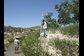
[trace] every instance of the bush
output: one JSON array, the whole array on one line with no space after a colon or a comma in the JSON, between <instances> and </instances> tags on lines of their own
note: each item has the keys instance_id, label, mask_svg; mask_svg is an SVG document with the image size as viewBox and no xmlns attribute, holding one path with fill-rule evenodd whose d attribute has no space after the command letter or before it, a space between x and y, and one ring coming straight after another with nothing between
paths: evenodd
<instances>
[{"instance_id":1,"label":"bush","mask_svg":"<svg viewBox=\"0 0 84 56\"><path fill-rule=\"evenodd\" d=\"M53 41L49 43L52 43L52 45L56 46L54 47L62 51L62 56L79 56L79 45L74 41L71 42L71 41L62 40L56 39Z\"/></svg>"},{"instance_id":2,"label":"bush","mask_svg":"<svg viewBox=\"0 0 84 56\"><path fill-rule=\"evenodd\" d=\"M60 29L64 35L65 34L72 36L80 34L79 33L79 24L73 24L75 25L71 25L67 27L61 28Z\"/></svg>"},{"instance_id":3,"label":"bush","mask_svg":"<svg viewBox=\"0 0 84 56\"><path fill-rule=\"evenodd\" d=\"M6 51L11 43L14 41L14 37L15 36L11 35L4 34L4 50Z\"/></svg>"},{"instance_id":4,"label":"bush","mask_svg":"<svg viewBox=\"0 0 84 56\"><path fill-rule=\"evenodd\" d=\"M4 50L6 51L9 46L9 44L8 40L4 39Z\"/></svg>"},{"instance_id":5,"label":"bush","mask_svg":"<svg viewBox=\"0 0 84 56\"><path fill-rule=\"evenodd\" d=\"M22 50L25 56L40 56L38 55L43 56L48 56L48 54L43 51L41 45L40 44L40 40L39 42L38 37L40 37L40 31L38 30L34 32L30 32L28 35L28 36L22 38L21 41L22 44L21 45Z\"/></svg>"}]
</instances>

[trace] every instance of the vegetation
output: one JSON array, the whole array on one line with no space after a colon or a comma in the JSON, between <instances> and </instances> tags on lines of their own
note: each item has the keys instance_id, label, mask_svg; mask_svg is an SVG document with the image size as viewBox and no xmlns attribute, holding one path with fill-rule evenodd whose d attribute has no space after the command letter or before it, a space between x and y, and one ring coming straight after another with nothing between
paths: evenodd
<instances>
[{"instance_id":1,"label":"vegetation","mask_svg":"<svg viewBox=\"0 0 84 56\"><path fill-rule=\"evenodd\" d=\"M48 14L44 16L44 18L48 23L48 28L55 28L59 27L58 22L57 24L56 19L52 18L53 14L54 13L48 12Z\"/></svg>"},{"instance_id":2,"label":"vegetation","mask_svg":"<svg viewBox=\"0 0 84 56\"><path fill-rule=\"evenodd\" d=\"M33 32L31 32L27 35L29 36L24 37L24 40L22 37L21 42L21 47L23 52L25 56L40 56L38 55L43 56L50 56L45 52L43 51L41 46L40 45L40 40L39 42L38 37L41 35L39 34L40 32L41 31L37 30Z\"/></svg>"},{"instance_id":3,"label":"vegetation","mask_svg":"<svg viewBox=\"0 0 84 56\"><path fill-rule=\"evenodd\" d=\"M50 42L51 44L52 45L56 48L62 51L62 56L79 56L79 46L77 42L75 41L70 42L70 41L65 40L53 39L55 40Z\"/></svg>"},{"instance_id":4,"label":"vegetation","mask_svg":"<svg viewBox=\"0 0 84 56\"><path fill-rule=\"evenodd\" d=\"M72 36L77 35L79 35L79 24L73 24L75 25L71 25L63 28L59 28L62 33L66 35Z\"/></svg>"},{"instance_id":5,"label":"vegetation","mask_svg":"<svg viewBox=\"0 0 84 56\"><path fill-rule=\"evenodd\" d=\"M58 13L58 18L57 22L55 18L52 18L53 14L52 12L48 12L48 14L44 16L44 19L48 22L48 26L49 30L53 31L54 33L55 30L59 30L60 28L60 31L64 34L71 35L69 36L79 35L79 0L66 0L60 4L56 4L54 9L57 11L58 11L59 15ZM64 28L59 27L62 26L63 24ZM65 27L67 26L65 25L70 25L70 26ZM73 25L71 25L69 24L73 23Z\"/></svg>"},{"instance_id":6,"label":"vegetation","mask_svg":"<svg viewBox=\"0 0 84 56\"><path fill-rule=\"evenodd\" d=\"M51 28L56 28L60 26L59 24L64 25L64 26L71 23L79 23L79 0L66 0L60 4L55 5L55 8L54 8L57 12L58 10L59 15L58 13L58 18L57 22L55 18L52 18L53 14L52 12L48 12L48 14L44 16L44 18L48 23L48 27Z\"/></svg>"},{"instance_id":7,"label":"vegetation","mask_svg":"<svg viewBox=\"0 0 84 56\"><path fill-rule=\"evenodd\" d=\"M55 6L55 8L58 12L59 13L58 18L59 16L58 22L63 25L69 24L72 23L79 22L79 0L65 0L64 2L60 4Z\"/></svg>"},{"instance_id":8,"label":"vegetation","mask_svg":"<svg viewBox=\"0 0 84 56\"><path fill-rule=\"evenodd\" d=\"M13 43L14 37L15 36L11 35L3 34L5 35L4 38L4 50L6 50L9 46L12 41Z\"/></svg>"},{"instance_id":9,"label":"vegetation","mask_svg":"<svg viewBox=\"0 0 84 56\"><path fill-rule=\"evenodd\" d=\"M66 34L70 36L79 35L79 0L65 0L63 3L55 5L55 10L57 10L59 14L58 16L59 18L57 22L55 18L52 18L53 14L52 12L48 12L48 14L44 16L44 18L48 23L48 27L51 31L55 32L56 30L60 30L62 33L66 35ZM50 55L46 52L44 52L41 46L41 43L39 39L38 39L40 36L40 29L39 31L40 27L39 26L28 28L26 28L22 29L24 28L19 28L8 26L9 27L5 26L4 28L4 32L11 32L12 34L13 30L15 32L24 32L30 30L30 32L26 35L28 36L23 35L25 36L22 36L20 40L21 44L20 43L23 52L25 56L48 56ZM76 41L72 41L72 42L64 40L54 39L55 40L50 42L52 46L53 46L58 49L62 51L62 56L79 56L79 48L78 48L79 46L77 42ZM13 40L13 35L9 35L11 36L4 34L5 35L4 40L8 43L4 43L5 46L3 47L6 48L9 46L9 42L10 44ZM65 26L65 25L69 24L72 23L73 23L73 25ZM61 25L59 24L64 25L64 27L63 28L59 26Z\"/></svg>"}]
</instances>

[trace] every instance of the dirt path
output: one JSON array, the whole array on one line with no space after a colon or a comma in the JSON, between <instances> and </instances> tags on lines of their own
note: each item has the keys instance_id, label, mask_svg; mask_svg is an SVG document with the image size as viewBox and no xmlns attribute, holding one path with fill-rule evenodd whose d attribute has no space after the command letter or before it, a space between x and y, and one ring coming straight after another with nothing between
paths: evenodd
<instances>
[{"instance_id":1,"label":"dirt path","mask_svg":"<svg viewBox=\"0 0 84 56\"><path fill-rule=\"evenodd\" d=\"M24 56L24 55L21 50L22 49L18 50L21 51L17 54L15 54L14 49L14 43L11 43L11 44L5 53L6 55L7 56Z\"/></svg>"}]
</instances>

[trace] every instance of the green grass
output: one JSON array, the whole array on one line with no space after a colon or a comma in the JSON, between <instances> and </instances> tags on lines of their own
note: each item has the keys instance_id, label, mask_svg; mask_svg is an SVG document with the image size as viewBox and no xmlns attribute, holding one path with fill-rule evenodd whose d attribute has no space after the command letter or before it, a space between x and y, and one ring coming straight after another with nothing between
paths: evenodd
<instances>
[{"instance_id":1,"label":"green grass","mask_svg":"<svg viewBox=\"0 0 84 56\"><path fill-rule=\"evenodd\" d=\"M75 24L67 27L61 28L59 28L60 30L63 34L72 36L80 34L79 33L79 24Z\"/></svg>"},{"instance_id":2,"label":"green grass","mask_svg":"<svg viewBox=\"0 0 84 56\"><path fill-rule=\"evenodd\" d=\"M56 48L62 51L62 56L77 56L75 55L79 56L79 47L78 43L77 45L75 41L72 42L64 40L55 39L54 41L50 41L50 45L52 45Z\"/></svg>"}]
</instances>

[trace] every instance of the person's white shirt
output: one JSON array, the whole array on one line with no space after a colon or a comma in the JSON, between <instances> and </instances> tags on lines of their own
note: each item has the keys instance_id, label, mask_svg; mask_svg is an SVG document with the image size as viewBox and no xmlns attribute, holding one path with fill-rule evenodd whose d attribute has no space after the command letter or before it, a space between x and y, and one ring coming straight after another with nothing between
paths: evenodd
<instances>
[{"instance_id":1,"label":"person's white shirt","mask_svg":"<svg viewBox=\"0 0 84 56\"><path fill-rule=\"evenodd\" d=\"M17 39L14 40L14 45L17 46L19 42L19 40Z\"/></svg>"},{"instance_id":2,"label":"person's white shirt","mask_svg":"<svg viewBox=\"0 0 84 56\"><path fill-rule=\"evenodd\" d=\"M47 27L47 22L44 22L43 29L46 29Z\"/></svg>"}]
</instances>

